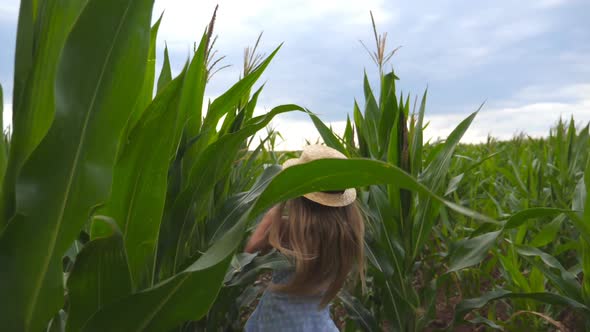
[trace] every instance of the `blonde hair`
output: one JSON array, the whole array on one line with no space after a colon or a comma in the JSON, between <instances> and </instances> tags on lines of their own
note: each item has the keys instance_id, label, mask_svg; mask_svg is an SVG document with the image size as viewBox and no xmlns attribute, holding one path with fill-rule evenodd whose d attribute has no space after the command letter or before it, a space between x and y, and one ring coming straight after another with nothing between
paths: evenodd
<instances>
[{"instance_id":1,"label":"blonde hair","mask_svg":"<svg viewBox=\"0 0 590 332\"><path fill-rule=\"evenodd\" d=\"M343 286L355 264L364 290L365 281L364 276L364 226L363 219L356 202L344 207L330 207L319 204L300 196L287 202L288 217L272 224L269 231L269 243L275 248L288 257L295 264L295 275L287 284L272 284L271 289L289 294L305 296L314 295L321 295L320 308L325 307L337 294Z\"/></svg>"}]
</instances>

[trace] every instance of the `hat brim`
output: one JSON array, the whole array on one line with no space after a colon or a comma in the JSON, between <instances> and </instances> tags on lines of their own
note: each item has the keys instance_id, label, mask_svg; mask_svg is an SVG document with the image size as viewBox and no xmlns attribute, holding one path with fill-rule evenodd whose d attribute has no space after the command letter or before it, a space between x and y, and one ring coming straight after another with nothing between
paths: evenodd
<instances>
[{"instance_id":1,"label":"hat brim","mask_svg":"<svg viewBox=\"0 0 590 332\"><path fill-rule=\"evenodd\" d=\"M315 192L304 194L303 197L322 205L332 207L341 207L349 205L353 203L356 199L356 190L353 188L348 188L342 193L337 193ZM294 158L286 160L283 164L281 168L285 169L295 165L302 164L301 159Z\"/></svg>"},{"instance_id":2,"label":"hat brim","mask_svg":"<svg viewBox=\"0 0 590 332\"><path fill-rule=\"evenodd\" d=\"M282 165L282 168L285 169L287 168L301 163L300 160L301 159L295 158L291 159L289 159L285 161Z\"/></svg>"}]
</instances>

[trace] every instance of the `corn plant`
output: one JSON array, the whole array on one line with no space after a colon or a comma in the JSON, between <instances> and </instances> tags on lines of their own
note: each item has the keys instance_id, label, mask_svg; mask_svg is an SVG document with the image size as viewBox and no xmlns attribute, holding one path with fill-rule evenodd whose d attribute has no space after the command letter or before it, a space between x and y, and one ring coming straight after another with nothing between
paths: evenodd
<instances>
[{"instance_id":1,"label":"corn plant","mask_svg":"<svg viewBox=\"0 0 590 332\"><path fill-rule=\"evenodd\" d=\"M358 320L367 331L373 329L382 322L393 331L419 331L427 327L433 318L437 278L443 274L444 267L436 256L436 252L446 248L436 241L433 231L439 221L439 216L444 207L429 196L401 189L395 182L388 185L369 186L363 191L362 198L365 213L369 222L367 245L368 258L371 264L368 271L371 282L370 296L355 295L363 298L362 302L375 321L369 324L366 320ZM402 169L438 195L442 196L454 191L453 182L449 176L451 161L456 147L478 112L473 113L460 123L445 141L431 148L423 142L424 117L427 92L425 92L419 105L417 113L410 114L410 95L398 95L395 86L397 77L393 71L384 75L382 68L385 60L379 57L384 55L384 37L379 37L373 24L378 52L373 55L379 67L380 95L376 98L365 73L364 82L364 112L355 100L352 122L349 117L343 137L338 137L313 114L311 118L326 144L350 156L379 160ZM492 222L488 217L463 212L469 217ZM461 210L461 206L454 205L454 209ZM352 313L352 306L347 306Z\"/></svg>"},{"instance_id":2,"label":"corn plant","mask_svg":"<svg viewBox=\"0 0 590 332\"><path fill-rule=\"evenodd\" d=\"M558 308L571 308L588 323L588 303L585 294L584 285L588 271L583 262L588 256L584 251L588 242L586 210L588 210L586 191L588 180L588 125L577 133L573 119L568 127L560 120L547 139L523 141L520 137L504 147L507 153L518 153L522 164L508 163L511 172L500 172L503 176L496 180L501 190L497 206L506 210L523 208L522 204L536 204L547 207L529 209L534 215L534 222L515 222L508 219L503 226L504 232L493 234L505 240L501 247L493 250L495 256L500 258L505 283L496 289L479 297L464 301L458 308L456 320L462 320L464 314L475 308L479 308L490 301L506 298L513 298L513 316L541 317L561 329L550 317L556 317L559 313ZM542 303L552 304L543 310ZM498 323L487 321L489 325ZM537 301L536 306L531 300Z\"/></svg>"}]
</instances>

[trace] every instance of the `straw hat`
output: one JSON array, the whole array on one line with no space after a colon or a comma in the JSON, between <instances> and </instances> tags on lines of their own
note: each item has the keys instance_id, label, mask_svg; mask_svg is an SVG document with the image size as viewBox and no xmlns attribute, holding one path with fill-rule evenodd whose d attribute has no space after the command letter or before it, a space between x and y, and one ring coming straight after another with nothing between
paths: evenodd
<instances>
[{"instance_id":1,"label":"straw hat","mask_svg":"<svg viewBox=\"0 0 590 332\"><path fill-rule=\"evenodd\" d=\"M314 160L330 158L335 159L346 159L346 156L340 152L332 148L321 145L309 145L304 147L300 157L298 158L286 160L283 164L283 169L296 165L306 163ZM342 192L333 193L325 192L315 192L302 195L306 198L322 205L333 207L341 207L349 205L355 201L356 197L356 191L353 187L345 190Z\"/></svg>"}]
</instances>

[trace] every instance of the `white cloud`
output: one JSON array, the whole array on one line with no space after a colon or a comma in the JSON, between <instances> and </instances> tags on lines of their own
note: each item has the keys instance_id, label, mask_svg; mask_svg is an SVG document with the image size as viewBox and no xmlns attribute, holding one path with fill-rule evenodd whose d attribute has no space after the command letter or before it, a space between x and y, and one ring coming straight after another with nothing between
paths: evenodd
<instances>
[{"instance_id":1,"label":"white cloud","mask_svg":"<svg viewBox=\"0 0 590 332\"><path fill-rule=\"evenodd\" d=\"M549 130L560 118L569 119L572 115L577 123L586 125L590 120L590 84L577 84L554 89L547 87L529 87L516 94L515 101L507 103L515 106L507 107L493 107L489 109L484 108L476 117L470 128L463 138L463 142L470 143L476 143L485 141L488 134L499 139L509 139L516 134L525 133L533 137L543 137L549 135ZM424 135L434 139L446 137L468 114L450 114L442 115L425 116L430 123Z\"/></svg>"},{"instance_id":2,"label":"white cloud","mask_svg":"<svg viewBox=\"0 0 590 332\"><path fill-rule=\"evenodd\" d=\"M537 5L539 8L546 9L558 7L564 5L569 2L571 2L572 1L564 0L541 0L537 2Z\"/></svg>"},{"instance_id":3,"label":"white cloud","mask_svg":"<svg viewBox=\"0 0 590 332\"><path fill-rule=\"evenodd\" d=\"M5 130L10 127L11 127L12 119L12 104L3 104L3 115L2 113L3 124L4 128L1 129Z\"/></svg>"},{"instance_id":4,"label":"white cloud","mask_svg":"<svg viewBox=\"0 0 590 332\"><path fill-rule=\"evenodd\" d=\"M484 108L479 113L462 139L462 143L476 143L485 142L489 135L502 140L511 139L515 134L525 133L533 137L545 137L549 134L549 130L560 118L567 119L573 116L577 123L585 125L590 121L590 84L578 84L555 89L551 89L547 87L530 87L515 95L514 107L502 107ZM275 147L279 150L298 150L305 145L305 141L316 142L320 137L311 120L295 120L280 116L271 122L271 127L280 132L284 140ZM425 114L425 121L430 123L424 133L425 140L434 141L445 138L470 114L457 114L431 115ZM339 136L343 134L346 123L345 121L327 122ZM537 97L544 101L536 102L526 102ZM263 138L265 131L261 131L258 136ZM569 97L569 101L551 101L564 99Z\"/></svg>"},{"instance_id":5,"label":"white cloud","mask_svg":"<svg viewBox=\"0 0 590 332\"><path fill-rule=\"evenodd\" d=\"M234 44L236 40L243 42L251 39L263 30L267 31L284 39L286 34L304 30L316 26L309 23L316 22L338 25L339 29L345 29L359 25L366 26L368 18L368 11L373 10L377 23L388 22L395 18L393 14L386 10L384 0L366 0L361 2L354 0L310 0L284 1L260 0L253 2L237 0L202 1L186 0L159 0L155 2L154 21L159 13L165 10L164 18L160 30L160 40L165 40L171 45L191 45L193 41L200 39L200 34L210 19L216 4L219 3L215 31L223 37L220 43L228 41Z\"/></svg>"},{"instance_id":6,"label":"white cloud","mask_svg":"<svg viewBox=\"0 0 590 332\"><path fill-rule=\"evenodd\" d=\"M278 137L275 149L284 151L287 150L301 150L302 147L306 145L306 140L313 144L319 140L321 142L320 136L312 122L309 120L297 120L288 118L288 116L282 116L280 115L272 121L269 127L279 132L283 139L279 138ZM346 121L337 121L335 122L329 122L325 124L331 126L334 132L338 135L342 135L346 125ZM259 139L266 137L266 128L257 134L257 139L254 140L253 145L256 145L259 141Z\"/></svg>"},{"instance_id":7,"label":"white cloud","mask_svg":"<svg viewBox=\"0 0 590 332\"><path fill-rule=\"evenodd\" d=\"M14 21L16 22L18 14L19 6L19 2L15 0L14 1L10 0L6 1L3 1L0 5L0 20L9 20Z\"/></svg>"}]
</instances>

